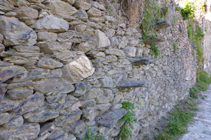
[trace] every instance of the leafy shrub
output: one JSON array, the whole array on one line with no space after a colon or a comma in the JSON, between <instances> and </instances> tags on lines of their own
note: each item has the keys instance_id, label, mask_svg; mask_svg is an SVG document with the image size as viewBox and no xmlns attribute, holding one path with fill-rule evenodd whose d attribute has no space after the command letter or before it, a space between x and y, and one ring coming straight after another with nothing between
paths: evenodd
<instances>
[{"instance_id":1,"label":"leafy shrub","mask_svg":"<svg viewBox=\"0 0 211 140\"><path fill-rule=\"evenodd\" d=\"M188 2L185 7L185 8L182 9L181 12L182 15L184 20L189 20L190 19L191 20L195 17L194 12L195 12L195 8L194 3L190 2Z\"/></svg>"},{"instance_id":2,"label":"leafy shrub","mask_svg":"<svg viewBox=\"0 0 211 140\"><path fill-rule=\"evenodd\" d=\"M102 136L97 135L99 134L95 135L93 134L90 129L88 125L87 127L87 138L82 138L82 140L107 140Z\"/></svg>"}]
</instances>

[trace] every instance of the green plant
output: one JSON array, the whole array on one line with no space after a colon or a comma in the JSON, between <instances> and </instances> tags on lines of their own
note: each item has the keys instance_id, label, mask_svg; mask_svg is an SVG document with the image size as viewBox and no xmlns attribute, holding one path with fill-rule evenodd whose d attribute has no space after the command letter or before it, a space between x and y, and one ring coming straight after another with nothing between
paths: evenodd
<instances>
[{"instance_id":1,"label":"green plant","mask_svg":"<svg viewBox=\"0 0 211 140\"><path fill-rule=\"evenodd\" d=\"M158 48L155 44L152 44L150 48L150 51L153 57L157 58L159 56L160 52Z\"/></svg>"},{"instance_id":2,"label":"green plant","mask_svg":"<svg viewBox=\"0 0 211 140\"><path fill-rule=\"evenodd\" d=\"M181 9L179 6L179 4L177 4L174 2L175 9L176 11L180 11Z\"/></svg>"},{"instance_id":3,"label":"green plant","mask_svg":"<svg viewBox=\"0 0 211 140\"><path fill-rule=\"evenodd\" d=\"M177 45L174 41L173 44L174 50L174 54L176 54L177 50Z\"/></svg>"},{"instance_id":4,"label":"green plant","mask_svg":"<svg viewBox=\"0 0 211 140\"><path fill-rule=\"evenodd\" d=\"M174 21L173 26L176 26L178 18L177 15L172 16L174 17Z\"/></svg>"},{"instance_id":5,"label":"green plant","mask_svg":"<svg viewBox=\"0 0 211 140\"><path fill-rule=\"evenodd\" d=\"M143 34L142 38L145 39L151 37L157 37L157 35L155 34Z\"/></svg>"},{"instance_id":6,"label":"green plant","mask_svg":"<svg viewBox=\"0 0 211 140\"><path fill-rule=\"evenodd\" d=\"M119 135L117 136L123 140L127 140L130 137L132 136L131 127L130 125L134 122L136 122L135 118L134 120L135 115L133 110L135 109L135 104L128 101L124 101L122 104L122 108L125 108L127 110L127 114L122 117L120 121L124 121L123 127L122 125Z\"/></svg>"},{"instance_id":7,"label":"green plant","mask_svg":"<svg viewBox=\"0 0 211 140\"><path fill-rule=\"evenodd\" d=\"M87 138L82 138L82 140L107 140L102 136L97 135L99 134L95 135L93 134L90 129L88 125L87 127Z\"/></svg>"},{"instance_id":8,"label":"green plant","mask_svg":"<svg viewBox=\"0 0 211 140\"><path fill-rule=\"evenodd\" d=\"M195 9L194 3L190 2L189 1L183 9L182 7L181 13L183 17L184 20L193 20L194 16L195 17L194 13L196 8Z\"/></svg>"}]
</instances>

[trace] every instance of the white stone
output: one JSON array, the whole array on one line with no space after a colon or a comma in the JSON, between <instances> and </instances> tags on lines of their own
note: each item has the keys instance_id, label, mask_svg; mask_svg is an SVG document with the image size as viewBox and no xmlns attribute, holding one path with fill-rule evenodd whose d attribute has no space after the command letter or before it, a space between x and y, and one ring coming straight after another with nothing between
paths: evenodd
<instances>
[{"instance_id":1,"label":"white stone","mask_svg":"<svg viewBox=\"0 0 211 140\"><path fill-rule=\"evenodd\" d=\"M100 30L96 30L95 32L95 36L97 43L98 48L103 48L109 46L110 46L110 41L106 35L102 32Z\"/></svg>"}]
</instances>

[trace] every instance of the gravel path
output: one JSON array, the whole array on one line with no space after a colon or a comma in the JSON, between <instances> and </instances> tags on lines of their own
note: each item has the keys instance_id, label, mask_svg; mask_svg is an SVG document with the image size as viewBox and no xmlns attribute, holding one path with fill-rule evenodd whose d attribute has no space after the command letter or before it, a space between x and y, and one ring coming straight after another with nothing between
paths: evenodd
<instances>
[{"instance_id":1,"label":"gravel path","mask_svg":"<svg viewBox=\"0 0 211 140\"><path fill-rule=\"evenodd\" d=\"M197 114L195 118L194 117L194 122L188 126L188 133L181 137L180 140L211 140L211 86L210 84L208 91L202 92L201 93L201 94L206 96L205 99L205 100L200 99L201 102L202 103L197 106L199 109L199 111L197 111Z\"/></svg>"}]
</instances>

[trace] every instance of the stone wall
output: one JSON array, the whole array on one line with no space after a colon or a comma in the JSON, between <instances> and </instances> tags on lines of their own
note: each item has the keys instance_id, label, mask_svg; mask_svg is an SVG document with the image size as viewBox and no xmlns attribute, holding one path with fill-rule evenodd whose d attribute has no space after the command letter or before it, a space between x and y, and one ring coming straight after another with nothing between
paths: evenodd
<instances>
[{"instance_id":1,"label":"stone wall","mask_svg":"<svg viewBox=\"0 0 211 140\"><path fill-rule=\"evenodd\" d=\"M124 101L129 101L133 103L142 102L135 110L135 117L137 122L132 125L133 139L141 139L154 125L157 120L167 112L179 101L183 99L188 95L189 89L195 83L196 69L196 58L195 52L189 43L187 34L186 25L179 13L174 10L172 3L168 5L169 13L169 26L156 32L159 37L145 39L144 44L139 40L142 36L140 29L129 27L127 18L121 15L122 10L118 2L114 6L117 12L115 17L109 13L109 6L103 1L53 0L0 0L0 80L0 138L3 140L14 140L18 139L31 140L53 140L74 140L86 136L86 126L89 126L91 130L95 135L97 133L109 140L113 140L119 134L122 123L118 121L126 112L121 103ZM149 44L154 40L160 50L160 54L157 59L152 58ZM173 42L177 43L177 49L175 54L174 51ZM176 25L175 20L173 14L177 16Z\"/></svg>"}]
</instances>

